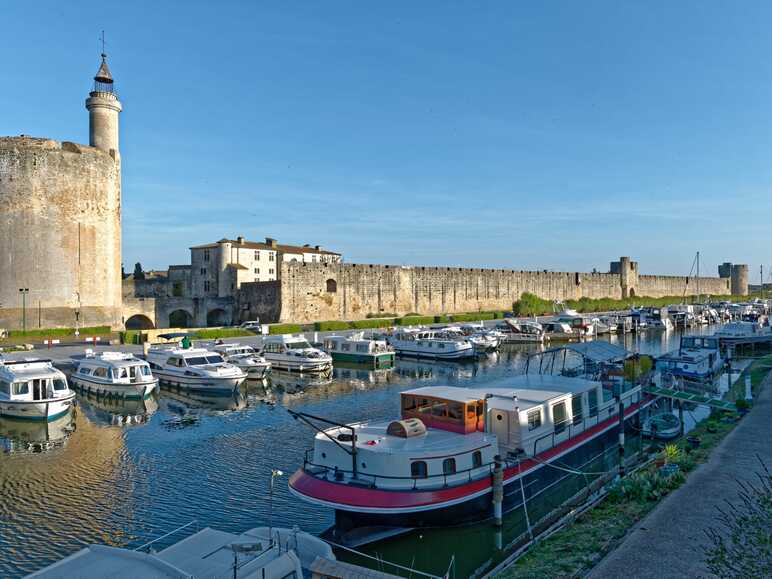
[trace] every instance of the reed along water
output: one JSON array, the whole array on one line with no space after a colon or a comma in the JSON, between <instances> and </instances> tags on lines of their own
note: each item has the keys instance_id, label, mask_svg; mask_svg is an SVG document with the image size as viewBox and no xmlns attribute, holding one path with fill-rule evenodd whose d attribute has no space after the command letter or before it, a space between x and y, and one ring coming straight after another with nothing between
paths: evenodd
<instances>
[{"instance_id":1,"label":"reed along water","mask_svg":"<svg viewBox=\"0 0 772 579\"><path fill-rule=\"evenodd\" d=\"M535 345L504 345L501 351L477 362L465 364L398 359L394 369L373 371L336 367L331 378L305 378L277 372L265 383L247 383L235 397L196 399L164 390L149 401L117 403L80 395L75 413L49 424L0 420L0 577L21 577L93 543L134 548L194 520L197 526L239 532L269 523L269 482L272 468L286 473L275 485L272 510L274 526L296 526L316 534L332 525L334 511L302 502L288 492L286 480L302 463L305 450L312 447L314 432L287 414L286 407L342 422L395 418L399 413L399 393L403 390L427 385L506 386L509 377L522 372L527 354L541 348ZM519 509L507 515L500 533L489 523L454 528L421 530L362 548L370 554L437 575L444 575L453 557L455 577L464 577L505 557L501 549L526 530L524 512ZM608 338L634 351L656 354L677 348L680 334L651 331L643 335ZM529 503L529 515L533 521L582 488L584 477L578 477ZM612 470L618 456L600 457L591 470ZM182 534L158 544L162 547L187 536ZM384 565L383 571L399 574L398 570ZM713 332L708 328L689 332Z\"/></svg>"}]
</instances>

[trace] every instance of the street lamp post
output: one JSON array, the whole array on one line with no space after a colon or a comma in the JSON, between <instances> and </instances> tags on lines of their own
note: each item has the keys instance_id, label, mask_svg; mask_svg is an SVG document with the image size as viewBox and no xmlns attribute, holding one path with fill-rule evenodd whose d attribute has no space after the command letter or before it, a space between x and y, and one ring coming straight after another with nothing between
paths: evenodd
<instances>
[{"instance_id":1,"label":"street lamp post","mask_svg":"<svg viewBox=\"0 0 772 579\"><path fill-rule=\"evenodd\" d=\"M280 470L276 469L272 469L269 490L269 547L273 547L272 524L272 502L274 485L274 481L276 477L283 476L284 473Z\"/></svg>"},{"instance_id":2,"label":"street lamp post","mask_svg":"<svg viewBox=\"0 0 772 579\"><path fill-rule=\"evenodd\" d=\"M22 299L22 315L23 313L22 322L22 328L24 333L26 333L26 296L29 292L29 288L19 288L19 292L21 293Z\"/></svg>"}]
</instances>

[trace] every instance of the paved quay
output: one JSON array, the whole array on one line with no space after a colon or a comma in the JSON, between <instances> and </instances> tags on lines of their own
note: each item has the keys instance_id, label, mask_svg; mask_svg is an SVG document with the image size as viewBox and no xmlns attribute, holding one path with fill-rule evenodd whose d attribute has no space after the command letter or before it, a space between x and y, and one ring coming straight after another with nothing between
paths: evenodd
<instances>
[{"instance_id":1,"label":"paved quay","mask_svg":"<svg viewBox=\"0 0 772 579\"><path fill-rule=\"evenodd\" d=\"M737 502L737 480L754 480L760 466L757 456L761 458L768 467L772 466L772 445L769 441L772 419L772 373L765 380L764 386L752 410L712 453L710 460L692 472L683 486L665 498L659 506L635 526L621 545L600 562L588 575L591 579L620 578L657 578L712 577L704 563L703 548L708 542L704 529L717 525L717 506L726 506L725 500Z\"/></svg>"}]
</instances>

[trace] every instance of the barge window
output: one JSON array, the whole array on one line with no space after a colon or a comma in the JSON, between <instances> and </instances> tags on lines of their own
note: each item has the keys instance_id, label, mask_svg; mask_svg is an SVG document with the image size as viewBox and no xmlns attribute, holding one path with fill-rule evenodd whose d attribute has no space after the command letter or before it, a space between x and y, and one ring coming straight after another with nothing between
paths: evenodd
<instances>
[{"instance_id":1,"label":"barge window","mask_svg":"<svg viewBox=\"0 0 772 579\"><path fill-rule=\"evenodd\" d=\"M573 421L574 425L581 423L583 419L582 397L581 393L572 397L572 407Z\"/></svg>"},{"instance_id":2,"label":"barge window","mask_svg":"<svg viewBox=\"0 0 772 579\"><path fill-rule=\"evenodd\" d=\"M556 433L559 433L565 430L568 421L567 419L566 406L565 402L561 402L556 404L552 408L553 414L554 428Z\"/></svg>"},{"instance_id":3,"label":"barge window","mask_svg":"<svg viewBox=\"0 0 772 579\"><path fill-rule=\"evenodd\" d=\"M443 474L447 475L456 474L456 463L455 458L448 458L443 461Z\"/></svg>"},{"instance_id":4,"label":"barge window","mask_svg":"<svg viewBox=\"0 0 772 579\"><path fill-rule=\"evenodd\" d=\"M596 416L598 412L598 402L597 389L593 389L588 392L588 399L589 403L588 416L592 417Z\"/></svg>"},{"instance_id":5,"label":"barge window","mask_svg":"<svg viewBox=\"0 0 772 579\"><path fill-rule=\"evenodd\" d=\"M81 374L88 375L92 372L91 371L89 368L84 367L80 367L79 369L79 373Z\"/></svg>"},{"instance_id":6,"label":"barge window","mask_svg":"<svg viewBox=\"0 0 772 579\"><path fill-rule=\"evenodd\" d=\"M477 414L476 411L476 404L474 403L469 403L467 406L467 419L469 420L473 420L475 419Z\"/></svg>"},{"instance_id":7,"label":"barge window","mask_svg":"<svg viewBox=\"0 0 772 579\"><path fill-rule=\"evenodd\" d=\"M65 380L60 378L55 378L53 381L53 387L55 391L60 391L67 390L67 384Z\"/></svg>"},{"instance_id":8,"label":"barge window","mask_svg":"<svg viewBox=\"0 0 772 579\"><path fill-rule=\"evenodd\" d=\"M448 417L453 420L458 421L463 421L463 404L455 402L452 402L447 405L448 411Z\"/></svg>"},{"instance_id":9,"label":"barge window","mask_svg":"<svg viewBox=\"0 0 772 579\"><path fill-rule=\"evenodd\" d=\"M428 474L427 469L427 465L425 461L415 461L411 463L411 474L412 478L427 478Z\"/></svg>"},{"instance_id":10,"label":"barge window","mask_svg":"<svg viewBox=\"0 0 772 579\"><path fill-rule=\"evenodd\" d=\"M107 376L107 369L103 367L98 367L94 369L93 374L94 376L106 378Z\"/></svg>"},{"instance_id":11,"label":"barge window","mask_svg":"<svg viewBox=\"0 0 772 579\"><path fill-rule=\"evenodd\" d=\"M346 343L342 343L341 346L342 351L350 351L350 344Z\"/></svg>"},{"instance_id":12,"label":"barge window","mask_svg":"<svg viewBox=\"0 0 772 579\"><path fill-rule=\"evenodd\" d=\"M10 383L0 381L0 393L5 394L5 395L10 397L11 390Z\"/></svg>"},{"instance_id":13,"label":"barge window","mask_svg":"<svg viewBox=\"0 0 772 579\"><path fill-rule=\"evenodd\" d=\"M432 405L432 415L439 417L446 417L447 404L444 402L437 402Z\"/></svg>"},{"instance_id":14,"label":"barge window","mask_svg":"<svg viewBox=\"0 0 772 579\"><path fill-rule=\"evenodd\" d=\"M29 394L29 382L18 382L12 384L12 395L20 395Z\"/></svg>"},{"instance_id":15,"label":"barge window","mask_svg":"<svg viewBox=\"0 0 772 579\"><path fill-rule=\"evenodd\" d=\"M527 415L529 431L535 430L541 426L542 422L541 409L536 409L528 412Z\"/></svg>"},{"instance_id":16,"label":"barge window","mask_svg":"<svg viewBox=\"0 0 772 579\"><path fill-rule=\"evenodd\" d=\"M368 352L368 345L366 344L357 344L356 347L356 351L359 352Z\"/></svg>"},{"instance_id":17,"label":"barge window","mask_svg":"<svg viewBox=\"0 0 772 579\"><path fill-rule=\"evenodd\" d=\"M478 450L473 452L472 457L472 468L478 468L482 466L482 458L481 451Z\"/></svg>"},{"instance_id":18,"label":"barge window","mask_svg":"<svg viewBox=\"0 0 772 579\"><path fill-rule=\"evenodd\" d=\"M402 398L402 406L403 410L416 410L416 399L412 396L404 395Z\"/></svg>"}]
</instances>

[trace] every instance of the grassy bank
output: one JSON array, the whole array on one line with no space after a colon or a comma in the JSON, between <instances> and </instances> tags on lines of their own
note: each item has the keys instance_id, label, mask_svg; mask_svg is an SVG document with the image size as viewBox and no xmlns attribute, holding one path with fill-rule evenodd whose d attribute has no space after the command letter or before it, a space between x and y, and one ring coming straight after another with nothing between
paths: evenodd
<instances>
[{"instance_id":1,"label":"grassy bank","mask_svg":"<svg viewBox=\"0 0 772 579\"><path fill-rule=\"evenodd\" d=\"M583 313L618 311L628 310L633 307L663 307L674 304L687 303L692 303L696 302L696 296L668 296L660 298L642 297L634 297L626 299L616 299L604 298L598 299L582 298L578 300L569 300L564 302L565 307ZM533 294L525 292L513 306L513 310L517 316L547 315L554 313L554 301L542 299ZM750 299L753 296L719 296L723 300L738 302Z\"/></svg>"},{"instance_id":2,"label":"grassy bank","mask_svg":"<svg viewBox=\"0 0 772 579\"><path fill-rule=\"evenodd\" d=\"M631 527L654 509L661 499L684 483L690 471L709 459L712 451L735 426L737 414L713 413L688 433L689 438L699 438L700 445L693 450L683 439L665 448L661 455L670 464L678 464L678 472L666 477L653 463L615 485L602 503L581 515L558 532L538 543L512 565L501 573L498 577L525 579L548 577L574 577L583 575L622 541ZM767 356L752 363L746 371L751 377L754 396L758 394L762 382L772 367L772 356ZM735 383L734 388L744 388L745 372Z\"/></svg>"},{"instance_id":3,"label":"grassy bank","mask_svg":"<svg viewBox=\"0 0 772 579\"><path fill-rule=\"evenodd\" d=\"M43 339L52 338L57 339L71 337L75 337L75 328L50 328L46 329L31 329L26 331L18 330L12 330L8 332L8 341L17 341L23 339ZM109 326L96 326L92 327L83 327L78 329L80 336L101 336L110 334L112 331Z\"/></svg>"}]
</instances>

